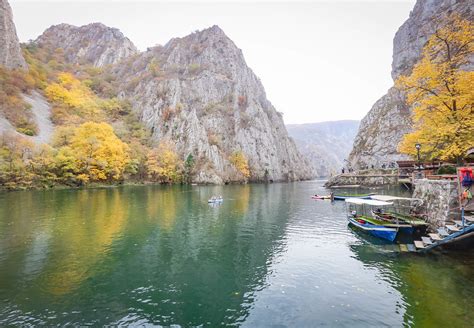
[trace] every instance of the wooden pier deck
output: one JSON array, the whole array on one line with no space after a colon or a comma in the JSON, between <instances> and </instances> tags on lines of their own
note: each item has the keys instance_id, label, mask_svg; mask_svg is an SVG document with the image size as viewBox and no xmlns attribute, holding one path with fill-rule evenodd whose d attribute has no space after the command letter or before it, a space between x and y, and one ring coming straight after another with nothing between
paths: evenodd
<instances>
[{"instance_id":1,"label":"wooden pier deck","mask_svg":"<svg viewBox=\"0 0 474 328\"><path fill-rule=\"evenodd\" d=\"M455 221L455 225L446 225L446 228L442 228L438 229L438 233L432 233L425 236L421 237L422 240L415 240L414 242L418 252L426 252L438 247L454 243L463 239L471 237L474 237L474 219L470 218L466 218L463 226L461 221Z\"/></svg>"}]
</instances>

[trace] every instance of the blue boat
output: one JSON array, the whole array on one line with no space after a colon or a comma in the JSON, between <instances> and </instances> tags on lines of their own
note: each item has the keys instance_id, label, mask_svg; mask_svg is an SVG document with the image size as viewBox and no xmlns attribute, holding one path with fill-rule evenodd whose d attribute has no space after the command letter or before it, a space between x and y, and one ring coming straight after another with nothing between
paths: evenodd
<instances>
[{"instance_id":1,"label":"blue boat","mask_svg":"<svg viewBox=\"0 0 474 328\"><path fill-rule=\"evenodd\" d=\"M391 241L392 242L396 239L398 232L401 227L410 227L410 225L404 224L404 225L375 218L362 215L358 215L357 211L350 211L350 215L348 216L349 224L362 230L374 236ZM383 201L357 198L349 198L344 201L349 205L349 210L354 206L362 206L362 211L363 213L366 206L374 207L372 206L380 207L393 205L393 203Z\"/></svg>"},{"instance_id":2,"label":"blue boat","mask_svg":"<svg viewBox=\"0 0 474 328\"><path fill-rule=\"evenodd\" d=\"M370 222L374 219L363 217L348 217L349 223L350 224L374 236L391 241L392 243L396 239L398 232L397 228L388 227L379 224L375 224L375 222Z\"/></svg>"},{"instance_id":3,"label":"blue boat","mask_svg":"<svg viewBox=\"0 0 474 328\"><path fill-rule=\"evenodd\" d=\"M362 194L358 195L334 195L333 199L335 200L339 200L354 199L371 199L371 195L374 195L372 194Z\"/></svg>"}]
</instances>

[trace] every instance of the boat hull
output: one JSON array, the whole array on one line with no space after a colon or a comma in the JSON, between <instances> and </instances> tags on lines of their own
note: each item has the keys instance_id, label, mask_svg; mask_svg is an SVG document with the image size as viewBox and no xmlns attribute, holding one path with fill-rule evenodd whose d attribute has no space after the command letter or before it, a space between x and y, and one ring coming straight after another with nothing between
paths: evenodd
<instances>
[{"instance_id":1,"label":"boat hull","mask_svg":"<svg viewBox=\"0 0 474 328\"><path fill-rule=\"evenodd\" d=\"M383 226L371 224L367 222L363 223L359 222L355 219L351 217L348 218L350 224L376 237L391 241L392 243L396 238L398 233L398 229L394 228L391 228Z\"/></svg>"},{"instance_id":2,"label":"boat hull","mask_svg":"<svg viewBox=\"0 0 474 328\"><path fill-rule=\"evenodd\" d=\"M334 198L334 200L345 200L350 198L365 199L371 199L371 196L369 195L360 196L348 195L347 196L343 195L335 195Z\"/></svg>"},{"instance_id":3,"label":"boat hull","mask_svg":"<svg viewBox=\"0 0 474 328\"><path fill-rule=\"evenodd\" d=\"M208 200L209 205L210 204L221 203L224 201L222 200Z\"/></svg>"}]
</instances>

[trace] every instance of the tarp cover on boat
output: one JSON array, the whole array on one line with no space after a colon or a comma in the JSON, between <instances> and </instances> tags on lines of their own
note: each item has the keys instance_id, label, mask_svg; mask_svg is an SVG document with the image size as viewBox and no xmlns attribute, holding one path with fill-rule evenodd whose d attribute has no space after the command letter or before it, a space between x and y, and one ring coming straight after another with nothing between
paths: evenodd
<instances>
[{"instance_id":1,"label":"tarp cover on boat","mask_svg":"<svg viewBox=\"0 0 474 328\"><path fill-rule=\"evenodd\" d=\"M363 205L382 206L394 205L393 204L392 202L387 202L378 200L368 199L353 198L349 198L344 201L352 204Z\"/></svg>"},{"instance_id":2,"label":"tarp cover on boat","mask_svg":"<svg viewBox=\"0 0 474 328\"><path fill-rule=\"evenodd\" d=\"M372 200L386 201L403 200L413 201L414 200L420 200L416 198L410 198L402 197L387 195L372 195L370 196Z\"/></svg>"}]
</instances>

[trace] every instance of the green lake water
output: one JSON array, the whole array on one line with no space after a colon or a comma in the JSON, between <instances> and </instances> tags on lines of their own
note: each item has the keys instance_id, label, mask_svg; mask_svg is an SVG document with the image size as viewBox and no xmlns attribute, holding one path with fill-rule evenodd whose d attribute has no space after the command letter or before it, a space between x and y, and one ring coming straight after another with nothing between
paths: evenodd
<instances>
[{"instance_id":1,"label":"green lake water","mask_svg":"<svg viewBox=\"0 0 474 328\"><path fill-rule=\"evenodd\" d=\"M0 326L41 325L171 325L212 327L230 325L249 327L384 327L474 327L474 256L472 251L423 255L394 252L394 246L348 228L343 202L316 201L309 199L312 193L326 193L320 181L284 184L223 186L131 186L105 189L34 191L0 193ZM225 199L221 206L209 206L206 200L214 194L222 194Z\"/></svg>"}]
</instances>

